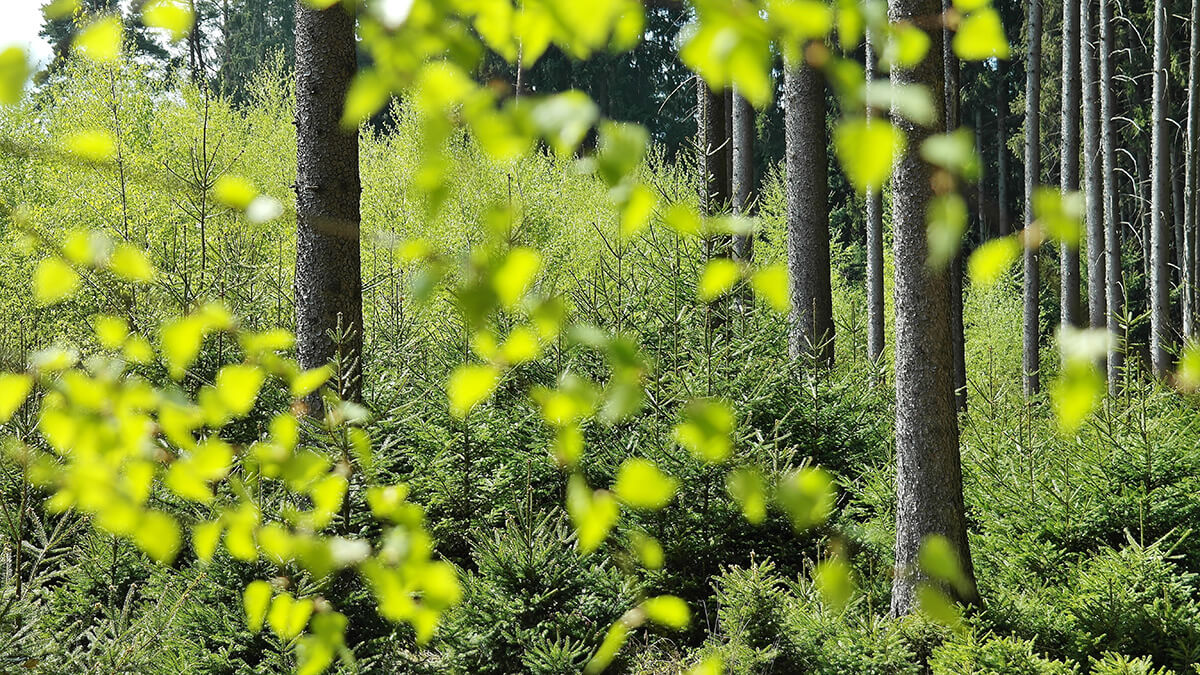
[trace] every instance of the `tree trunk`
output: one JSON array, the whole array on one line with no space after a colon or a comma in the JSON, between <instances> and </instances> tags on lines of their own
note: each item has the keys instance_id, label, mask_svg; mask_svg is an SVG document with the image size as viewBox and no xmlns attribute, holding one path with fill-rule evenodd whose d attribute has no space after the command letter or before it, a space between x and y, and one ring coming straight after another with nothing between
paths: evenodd
<instances>
[{"instance_id":1,"label":"tree trunk","mask_svg":"<svg viewBox=\"0 0 1200 675\"><path fill-rule=\"evenodd\" d=\"M738 215L749 216L753 207L755 179L753 143L754 139L755 111L749 102L735 92L733 104L732 151L733 160L732 187L733 210ZM735 235L733 243L733 254L735 259L744 262L751 261L753 239L751 233Z\"/></svg>"},{"instance_id":2,"label":"tree trunk","mask_svg":"<svg viewBox=\"0 0 1200 675\"><path fill-rule=\"evenodd\" d=\"M878 363L884 351L885 337L884 267L883 252L883 207L881 190L873 189L866 193L866 249L868 320L868 354L872 363ZM869 35L865 43L866 80L869 84L876 76L876 59ZM869 122L873 113L869 108L867 112Z\"/></svg>"},{"instance_id":3,"label":"tree trunk","mask_svg":"<svg viewBox=\"0 0 1200 675\"><path fill-rule=\"evenodd\" d=\"M357 130L345 131L340 124L346 91L356 70L355 16L339 5L319 12L298 1L296 7L296 120L298 145L296 189L297 231L297 261L295 279L298 361L306 369L324 366L336 357L346 366L339 388L343 398L361 400L362 389L361 366L363 331L360 256L360 186ZM344 336L339 348L328 334L340 326ZM315 394L308 398L311 411L320 410L320 398Z\"/></svg>"},{"instance_id":4,"label":"tree trunk","mask_svg":"<svg viewBox=\"0 0 1200 675\"><path fill-rule=\"evenodd\" d=\"M1170 319L1170 288L1169 253L1171 235L1167 218L1169 191L1169 154L1166 115L1167 108L1168 28L1168 15L1165 0L1154 0L1154 57L1151 128L1151 266L1151 361L1154 375L1165 378L1171 367L1169 349L1172 342Z\"/></svg>"},{"instance_id":5,"label":"tree trunk","mask_svg":"<svg viewBox=\"0 0 1200 675\"><path fill-rule=\"evenodd\" d=\"M964 513L957 419L954 399L950 325L950 269L933 270L927 265L926 208L932 197L932 168L918 157L918 149L931 130L910 123L894 110L894 118L910 139L906 151L897 159L892 180L895 272L896 335L896 415L897 509L895 563L891 611L898 616L915 610L918 584L927 579L916 563L921 544L931 536L944 536L957 550L968 579L973 580ZM933 92L943 91L942 34L938 20L941 8L939 0L889 0L889 18L892 22L913 21L929 32L933 44L928 56L912 70L892 69L892 82L902 85L917 84ZM975 601L974 592L961 599Z\"/></svg>"},{"instance_id":6,"label":"tree trunk","mask_svg":"<svg viewBox=\"0 0 1200 675\"><path fill-rule=\"evenodd\" d=\"M1004 61L997 61L997 77L998 81L997 92L997 170L998 236L1004 236L1010 233L1011 227L1008 206L1008 160L1009 150L1007 146L1007 118L1009 102L1007 89L1004 79Z\"/></svg>"},{"instance_id":7,"label":"tree trunk","mask_svg":"<svg viewBox=\"0 0 1200 675\"><path fill-rule=\"evenodd\" d=\"M1183 331L1186 338L1194 338L1197 332L1195 318L1196 290L1196 261L1198 205L1197 199L1198 177L1197 141L1200 134L1200 39L1200 0L1192 0L1190 19L1189 65L1189 81L1187 103L1187 121L1185 135L1185 158L1184 250L1185 268L1184 274L1185 284L1184 294Z\"/></svg>"},{"instance_id":8,"label":"tree trunk","mask_svg":"<svg viewBox=\"0 0 1200 675\"><path fill-rule=\"evenodd\" d=\"M806 63L786 66L785 77L786 178L788 250L792 305L789 347L793 358L806 355L825 365L832 365L834 357L834 335L830 275L826 105L823 75Z\"/></svg>"},{"instance_id":9,"label":"tree trunk","mask_svg":"<svg viewBox=\"0 0 1200 675\"><path fill-rule=\"evenodd\" d=\"M1100 154L1100 111L1095 34L1095 19L1091 0L1082 0L1080 4L1083 118L1083 157L1086 210L1088 303L1090 328L1104 328L1107 322L1105 258L1103 209L1102 160Z\"/></svg>"},{"instance_id":10,"label":"tree trunk","mask_svg":"<svg viewBox=\"0 0 1200 675\"><path fill-rule=\"evenodd\" d=\"M1025 142L1024 222L1027 233L1033 222L1032 202L1034 192L1040 176L1040 95L1042 16L1041 0L1034 0L1029 3L1028 28L1028 45L1026 89L1026 119ZM1024 393L1029 398L1040 392L1040 355L1039 351L1040 321L1039 295L1040 283L1038 252L1041 237L1033 237L1024 247L1023 332L1023 351Z\"/></svg>"},{"instance_id":11,"label":"tree trunk","mask_svg":"<svg viewBox=\"0 0 1200 675\"><path fill-rule=\"evenodd\" d=\"M1122 285L1121 234L1118 210L1119 206L1116 183L1116 162L1113 118L1116 113L1113 86L1113 21L1111 0L1100 0L1099 28L1101 37L1100 60L1100 124L1103 166L1102 179L1106 249L1106 279L1107 327L1112 337L1107 360L1107 376L1109 393L1115 394L1119 391L1124 363L1124 351L1125 337L1120 318L1124 314Z\"/></svg>"},{"instance_id":12,"label":"tree trunk","mask_svg":"<svg viewBox=\"0 0 1200 675\"><path fill-rule=\"evenodd\" d=\"M1080 97L1080 0L1063 0L1062 42L1061 149L1061 189L1064 195L1079 189ZM1060 244L1061 264L1061 282L1060 313L1062 325L1081 326L1079 263L1079 250L1076 242Z\"/></svg>"},{"instance_id":13,"label":"tree trunk","mask_svg":"<svg viewBox=\"0 0 1200 675\"><path fill-rule=\"evenodd\" d=\"M950 263L951 302L950 306L951 336L953 364L953 378L956 406L959 411L966 412L968 407L968 390L966 378L965 351L965 333L963 317L962 259L963 249L961 239L960 245ZM959 62L951 47L951 35L948 28L943 28L942 34L943 56L943 113L944 131L951 132L959 126ZM952 10L952 0L942 0L943 14Z\"/></svg>"},{"instance_id":14,"label":"tree trunk","mask_svg":"<svg viewBox=\"0 0 1200 675\"><path fill-rule=\"evenodd\" d=\"M701 206L705 215L715 215L730 205L730 185L726 155L729 146L725 123L725 98L723 94L711 90L703 81L698 79L698 142L701 158L701 166L704 173Z\"/></svg>"}]
</instances>

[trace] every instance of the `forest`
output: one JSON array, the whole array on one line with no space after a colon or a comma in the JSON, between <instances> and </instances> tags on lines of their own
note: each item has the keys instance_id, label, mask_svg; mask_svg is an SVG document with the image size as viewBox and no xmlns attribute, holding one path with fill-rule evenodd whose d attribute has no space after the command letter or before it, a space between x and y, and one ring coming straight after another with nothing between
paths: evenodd
<instances>
[{"instance_id":1,"label":"forest","mask_svg":"<svg viewBox=\"0 0 1200 675\"><path fill-rule=\"evenodd\" d=\"M1200 0L6 0L0 19L33 11L41 29L0 53L0 673L456 673L1154 675L1200 673L1200 94Z\"/></svg>"}]
</instances>

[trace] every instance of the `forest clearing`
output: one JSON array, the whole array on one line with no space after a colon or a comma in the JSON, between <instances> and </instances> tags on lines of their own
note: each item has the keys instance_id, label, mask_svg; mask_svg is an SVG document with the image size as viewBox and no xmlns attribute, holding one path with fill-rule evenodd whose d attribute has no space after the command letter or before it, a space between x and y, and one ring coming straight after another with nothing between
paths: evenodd
<instances>
[{"instance_id":1,"label":"forest clearing","mask_svg":"<svg viewBox=\"0 0 1200 675\"><path fill-rule=\"evenodd\" d=\"M1180 675L1200 672L1200 192L1200 0L587 0L6 0L0 45L0 673L779 673Z\"/></svg>"}]
</instances>

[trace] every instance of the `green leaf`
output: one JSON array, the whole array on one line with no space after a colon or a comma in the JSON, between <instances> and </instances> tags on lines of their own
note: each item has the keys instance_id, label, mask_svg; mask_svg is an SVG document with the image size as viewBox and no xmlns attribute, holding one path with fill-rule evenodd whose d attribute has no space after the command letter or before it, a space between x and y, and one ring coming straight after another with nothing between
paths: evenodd
<instances>
[{"instance_id":1,"label":"green leaf","mask_svg":"<svg viewBox=\"0 0 1200 675\"><path fill-rule=\"evenodd\" d=\"M822 561L814 568L813 575L814 582L821 595L824 602L829 606L839 611L845 608L855 591L855 587L850 566L839 556Z\"/></svg>"},{"instance_id":2,"label":"green leaf","mask_svg":"<svg viewBox=\"0 0 1200 675\"><path fill-rule=\"evenodd\" d=\"M260 632L264 624L273 592L271 585L267 581L257 580L248 584L243 592L243 602L249 629L255 633Z\"/></svg>"},{"instance_id":3,"label":"green leaf","mask_svg":"<svg viewBox=\"0 0 1200 675\"><path fill-rule=\"evenodd\" d=\"M7 423L26 400L33 387L33 378L28 375L22 374L2 373L0 377L0 423Z\"/></svg>"},{"instance_id":4,"label":"green leaf","mask_svg":"<svg viewBox=\"0 0 1200 675\"><path fill-rule=\"evenodd\" d=\"M974 181L978 178L981 164L975 144L974 134L969 128L961 127L951 132L934 135L925 140L920 147L920 156L927 162L944 169L968 181Z\"/></svg>"},{"instance_id":5,"label":"green leaf","mask_svg":"<svg viewBox=\"0 0 1200 675\"><path fill-rule=\"evenodd\" d=\"M446 387L450 402L451 413L460 418L465 418L469 412L493 393L498 385L501 373L497 367L489 365L461 365L454 370L447 383Z\"/></svg>"},{"instance_id":6,"label":"green leaf","mask_svg":"<svg viewBox=\"0 0 1200 675\"><path fill-rule=\"evenodd\" d=\"M958 631L962 626L962 612L954 602L934 584L920 583L917 589L918 609L934 622Z\"/></svg>"},{"instance_id":7,"label":"green leaf","mask_svg":"<svg viewBox=\"0 0 1200 675\"><path fill-rule=\"evenodd\" d=\"M356 129L385 106L390 98L390 91L385 81L375 70L361 70L354 77L347 92L341 123L342 127L346 129Z\"/></svg>"},{"instance_id":8,"label":"green leaf","mask_svg":"<svg viewBox=\"0 0 1200 675\"><path fill-rule=\"evenodd\" d=\"M879 190L890 176L895 159L904 151L907 143L904 134L890 123L882 120L873 120L868 122L865 118L842 120L834 130L833 139L835 150L841 164L851 182L861 194L869 190Z\"/></svg>"},{"instance_id":9,"label":"green leaf","mask_svg":"<svg viewBox=\"0 0 1200 675\"><path fill-rule=\"evenodd\" d=\"M147 26L166 29L171 35L171 41L177 42L183 39L191 30L194 23L194 16L189 7L181 0L151 0L144 5L142 12L143 23Z\"/></svg>"},{"instance_id":10,"label":"green leaf","mask_svg":"<svg viewBox=\"0 0 1200 675\"><path fill-rule=\"evenodd\" d=\"M968 261L968 272L972 282L983 287L993 286L1012 265L1021 253L1021 245L1016 236L1011 235L990 240L978 247L971 255Z\"/></svg>"},{"instance_id":11,"label":"green leaf","mask_svg":"<svg viewBox=\"0 0 1200 675\"><path fill-rule=\"evenodd\" d=\"M239 175L229 174L224 174L216 179L212 189L213 200L221 204L239 210L246 210L259 194L259 190L246 178Z\"/></svg>"},{"instance_id":12,"label":"green leaf","mask_svg":"<svg viewBox=\"0 0 1200 675\"><path fill-rule=\"evenodd\" d=\"M192 529L193 543L193 548L199 560L205 563L210 562L216 552L223 529L219 520L197 523Z\"/></svg>"},{"instance_id":13,"label":"green leaf","mask_svg":"<svg viewBox=\"0 0 1200 675\"><path fill-rule=\"evenodd\" d=\"M808 467L792 473L781 481L777 490L777 499L780 505L789 516L795 528L801 531L824 523L832 512L835 499L835 494L832 479L827 472L818 468Z\"/></svg>"},{"instance_id":14,"label":"green leaf","mask_svg":"<svg viewBox=\"0 0 1200 675\"><path fill-rule=\"evenodd\" d=\"M1200 387L1200 343L1189 341L1186 345L1180 358L1176 375L1176 384L1185 391L1194 391ZM0 421L4 420L2 413L4 408L0 407ZM0 392L3 392L3 385L0 381Z\"/></svg>"},{"instance_id":15,"label":"green leaf","mask_svg":"<svg viewBox=\"0 0 1200 675\"><path fill-rule=\"evenodd\" d=\"M728 477L726 483L728 492L740 505L744 516L750 524L759 525L766 519L766 486L763 476L757 469L748 467L732 472Z\"/></svg>"},{"instance_id":16,"label":"green leaf","mask_svg":"<svg viewBox=\"0 0 1200 675\"><path fill-rule=\"evenodd\" d=\"M627 640L631 629L624 619L620 619L610 626L601 645L585 667L584 671L585 675L596 675L603 672L623 646Z\"/></svg>"},{"instance_id":17,"label":"green leaf","mask_svg":"<svg viewBox=\"0 0 1200 675\"><path fill-rule=\"evenodd\" d=\"M628 240L639 234L648 225L658 201L657 197L651 189L639 183L626 191L619 202L621 208L620 215L620 230L622 237Z\"/></svg>"},{"instance_id":18,"label":"green leaf","mask_svg":"<svg viewBox=\"0 0 1200 675\"><path fill-rule=\"evenodd\" d=\"M910 22L896 23L892 28L891 35L880 57L881 66L887 69L898 67L908 69L914 68L922 62L928 54L931 44L931 39L925 31Z\"/></svg>"},{"instance_id":19,"label":"green leaf","mask_svg":"<svg viewBox=\"0 0 1200 675\"><path fill-rule=\"evenodd\" d=\"M75 157L88 162L101 163L112 161L116 153L116 141L110 133L103 130L93 129L73 133L66 138L65 142L67 152Z\"/></svg>"},{"instance_id":20,"label":"green leaf","mask_svg":"<svg viewBox=\"0 0 1200 675\"><path fill-rule=\"evenodd\" d=\"M644 127L636 124L607 121L601 123L599 131L598 152L595 159L597 172L609 186L616 186L642 163L649 140L649 134Z\"/></svg>"},{"instance_id":21,"label":"green leaf","mask_svg":"<svg viewBox=\"0 0 1200 675\"><path fill-rule=\"evenodd\" d=\"M982 7L971 12L961 21L952 41L953 50L958 57L965 61L980 61L992 58L1007 59L1010 55L1010 49L999 13L993 7Z\"/></svg>"},{"instance_id":22,"label":"green leaf","mask_svg":"<svg viewBox=\"0 0 1200 675\"><path fill-rule=\"evenodd\" d=\"M220 401L234 417L241 417L247 415L253 407L265 378L265 374L259 367L243 364L237 365L228 365L221 368L216 377L216 388Z\"/></svg>"},{"instance_id":23,"label":"green leaf","mask_svg":"<svg viewBox=\"0 0 1200 675\"><path fill-rule=\"evenodd\" d=\"M143 513L134 532L134 540L138 547L151 558L157 562L167 565L173 561L180 545L180 528L173 517L158 511L148 511Z\"/></svg>"},{"instance_id":24,"label":"green leaf","mask_svg":"<svg viewBox=\"0 0 1200 675\"><path fill-rule=\"evenodd\" d=\"M23 95L25 86L31 73L31 69L26 52L20 47L13 46L0 51L0 104L7 105L14 105L19 102Z\"/></svg>"},{"instance_id":25,"label":"green leaf","mask_svg":"<svg viewBox=\"0 0 1200 675\"><path fill-rule=\"evenodd\" d=\"M1040 187L1034 192L1033 209L1035 218L1047 235L1072 248L1079 248L1082 238L1083 226L1082 222L1085 210L1085 201L1081 192L1074 191L1064 194L1057 189L1048 187Z\"/></svg>"},{"instance_id":26,"label":"green leaf","mask_svg":"<svg viewBox=\"0 0 1200 675\"><path fill-rule=\"evenodd\" d=\"M929 203L926 216L927 222L927 265L931 268L937 270L943 269L962 249L962 238L967 226L968 212L966 201L956 192L934 197Z\"/></svg>"},{"instance_id":27,"label":"green leaf","mask_svg":"<svg viewBox=\"0 0 1200 675\"><path fill-rule=\"evenodd\" d=\"M142 283L153 280L156 272L143 251L131 244L123 243L116 246L109 261L109 270L119 278L129 282Z\"/></svg>"},{"instance_id":28,"label":"green leaf","mask_svg":"<svg viewBox=\"0 0 1200 675\"><path fill-rule=\"evenodd\" d=\"M620 500L631 507L654 510L663 508L673 497L678 486L678 481L670 476L661 472L653 462L642 458L629 458L623 462L617 473L613 491Z\"/></svg>"},{"instance_id":29,"label":"green leaf","mask_svg":"<svg viewBox=\"0 0 1200 675\"><path fill-rule=\"evenodd\" d=\"M937 580L948 584L956 589L963 595L968 595L971 590L971 584L963 570L959 555L954 546L946 537L939 535L932 535L925 538L922 542L918 552L918 566L924 573Z\"/></svg>"},{"instance_id":30,"label":"green leaf","mask_svg":"<svg viewBox=\"0 0 1200 675\"><path fill-rule=\"evenodd\" d=\"M304 629L308 622L313 610L313 603L311 599L295 599L288 593L281 593L272 600L267 616L267 623L278 637L285 641L289 641L299 635Z\"/></svg>"},{"instance_id":31,"label":"green leaf","mask_svg":"<svg viewBox=\"0 0 1200 675\"><path fill-rule=\"evenodd\" d=\"M174 379L179 380L199 355L205 332L203 323L194 317L188 316L168 323L161 331L161 349L171 375Z\"/></svg>"},{"instance_id":32,"label":"green leaf","mask_svg":"<svg viewBox=\"0 0 1200 675\"><path fill-rule=\"evenodd\" d=\"M552 96L537 104L532 113L532 118L537 128L550 144L557 154L564 156L572 154L599 116L599 109L584 92L573 90Z\"/></svg>"},{"instance_id":33,"label":"green leaf","mask_svg":"<svg viewBox=\"0 0 1200 675\"><path fill-rule=\"evenodd\" d=\"M876 80L866 84L864 104L873 108L886 111L893 110L901 116L917 124L928 126L936 120L936 109L930 92L923 85L892 83L888 80Z\"/></svg>"},{"instance_id":34,"label":"green leaf","mask_svg":"<svg viewBox=\"0 0 1200 675\"><path fill-rule=\"evenodd\" d=\"M322 386L325 385L333 374L333 369L329 366L324 366L317 368L305 371L298 374L292 379L290 386L290 391L293 397L298 399L304 398Z\"/></svg>"},{"instance_id":35,"label":"green leaf","mask_svg":"<svg viewBox=\"0 0 1200 675\"><path fill-rule=\"evenodd\" d=\"M712 463L720 463L728 459L732 451L733 445L731 437L735 420L733 412L725 402L708 399L697 399L689 403L684 410L684 420L673 428L673 436L676 442L701 460Z\"/></svg>"},{"instance_id":36,"label":"green leaf","mask_svg":"<svg viewBox=\"0 0 1200 675\"><path fill-rule=\"evenodd\" d=\"M769 306L780 314L786 314L791 310L790 303L789 278L787 268L782 264L774 264L756 271L751 278L751 284L756 294L766 300Z\"/></svg>"},{"instance_id":37,"label":"green leaf","mask_svg":"<svg viewBox=\"0 0 1200 675\"><path fill-rule=\"evenodd\" d=\"M116 61L120 56L123 28L120 17L116 15L108 15L95 20L83 28L74 41L73 46L89 59L99 62L108 63Z\"/></svg>"},{"instance_id":38,"label":"green leaf","mask_svg":"<svg viewBox=\"0 0 1200 675\"><path fill-rule=\"evenodd\" d=\"M619 515L619 508L611 493L604 491L593 492L579 474L572 474L567 487L567 510L576 530L579 547L582 553L587 554L597 549L608 536Z\"/></svg>"},{"instance_id":39,"label":"green leaf","mask_svg":"<svg viewBox=\"0 0 1200 675\"><path fill-rule=\"evenodd\" d=\"M710 302L731 291L741 276L741 270L738 263L728 258L715 258L706 263L698 283L697 294L702 301Z\"/></svg>"},{"instance_id":40,"label":"green leaf","mask_svg":"<svg viewBox=\"0 0 1200 675\"><path fill-rule=\"evenodd\" d=\"M1059 431L1066 436L1074 435L1085 421L1100 404L1106 390L1105 379L1091 363L1075 361L1066 365L1051 384L1049 393L1052 407L1058 422Z\"/></svg>"},{"instance_id":41,"label":"green leaf","mask_svg":"<svg viewBox=\"0 0 1200 675\"><path fill-rule=\"evenodd\" d=\"M686 629L690 622L690 610L686 602L678 597L670 595L664 595L646 599L640 604L648 619L660 625L677 630Z\"/></svg>"},{"instance_id":42,"label":"green leaf","mask_svg":"<svg viewBox=\"0 0 1200 675\"><path fill-rule=\"evenodd\" d=\"M509 251L504 261L497 270L492 280L492 284L502 305L507 309L511 310L515 308L528 291L541 268L541 256L534 250L527 247L515 247Z\"/></svg>"},{"instance_id":43,"label":"green leaf","mask_svg":"<svg viewBox=\"0 0 1200 675\"><path fill-rule=\"evenodd\" d=\"M69 265L60 258L54 257L41 260L34 273L33 282L34 299L39 306L47 306L63 301L76 291L81 281L80 275Z\"/></svg>"}]
</instances>

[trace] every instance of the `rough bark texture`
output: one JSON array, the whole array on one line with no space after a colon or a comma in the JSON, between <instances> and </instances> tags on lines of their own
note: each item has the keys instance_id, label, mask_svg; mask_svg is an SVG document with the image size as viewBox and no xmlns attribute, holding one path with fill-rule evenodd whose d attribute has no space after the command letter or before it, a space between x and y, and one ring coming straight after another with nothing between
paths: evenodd
<instances>
[{"instance_id":1,"label":"rough bark texture","mask_svg":"<svg viewBox=\"0 0 1200 675\"><path fill-rule=\"evenodd\" d=\"M1088 314L1090 328L1102 328L1106 326L1106 287L1103 209L1102 160L1100 153L1100 109L1097 66L1095 19L1092 0L1080 0L1081 29L1083 144L1084 185L1086 205Z\"/></svg>"},{"instance_id":2,"label":"rough bark texture","mask_svg":"<svg viewBox=\"0 0 1200 675\"><path fill-rule=\"evenodd\" d=\"M1166 4L1163 0L1154 0L1154 59L1151 131L1151 262L1150 267L1151 295L1151 360L1154 373L1160 377L1165 377L1171 369L1169 350L1172 339L1170 320L1170 283L1169 254L1171 235L1167 214L1169 206L1169 153L1167 130L1167 97L1166 82L1168 63L1168 20Z\"/></svg>"},{"instance_id":3,"label":"rough bark texture","mask_svg":"<svg viewBox=\"0 0 1200 675\"><path fill-rule=\"evenodd\" d=\"M1196 334L1195 309L1197 225L1198 208L1197 203L1198 174L1197 141L1200 131L1200 35L1200 0L1192 0L1190 13L1189 80L1187 103L1187 121L1185 143L1185 163L1184 250L1185 268L1183 276L1185 281L1184 295L1183 330L1185 336L1192 339Z\"/></svg>"},{"instance_id":4,"label":"rough bark texture","mask_svg":"<svg viewBox=\"0 0 1200 675\"><path fill-rule=\"evenodd\" d=\"M826 102L823 76L805 62L788 68L785 75L786 177L788 252L792 305L789 347L792 356L808 355L818 362L831 365L834 357L832 307L830 272L828 201L828 146L826 128Z\"/></svg>"},{"instance_id":5,"label":"rough bark texture","mask_svg":"<svg viewBox=\"0 0 1200 675\"><path fill-rule=\"evenodd\" d=\"M925 212L932 195L930 166L920 159L917 150L930 132L895 115L898 124L909 136L908 148L896 163L892 177L896 320L896 439L897 479L896 570L893 583L892 612L898 616L915 610L917 585L924 579L916 560L921 543L930 536L945 536L957 549L968 577L973 579L964 515L957 417L954 400L950 326L950 269L934 270L928 266ZM912 70L892 69L894 83L918 84L935 93L943 88L942 37L939 20L941 7L939 0L890 0L889 17L892 22L912 21L930 33L933 44L928 57Z\"/></svg>"},{"instance_id":6,"label":"rough bark texture","mask_svg":"<svg viewBox=\"0 0 1200 675\"><path fill-rule=\"evenodd\" d=\"M755 179L753 146L755 117L754 109L746 99L734 92L732 117L732 153L733 161L732 184L732 199L734 212L739 215L749 216L753 207ZM733 254L735 259L741 261L751 261L753 240L751 234L737 234L733 241Z\"/></svg>"},{"instance_id":7,"label":"rough bark texture","mask_svg":"<svg viewBox=\"0 0 1200 675\"><path fill-rule=\"evenodd\" d=\"M965 412L968 407L968 390L966 376L965 351L965 332L963 318L962 258L963 250L960 241L960 246L951 262L951 332L955 399L957 410ZM949 133L959 126L959 80L960 64L951 46L951 32L947 29L943 29L943 41L944 97L943 110L944 130ZM943 14L952 11L952 0L942 0Z\"/></svg>"},{"instance_id":8,"label":"rough bark texture","mask_svg":"<svg viewBox=\"0 0 1200 675\"><path fill-rule=\"evenodd\" d=\"M704 172L702 199L702 208L705 214L712 215L718 213L730 204L729 163L725 156L729 149L728 136L725 123L725 99L723 94L711 90L704 82L700 81L698 87L698 144L700 151L702 168Z\"/></svg>"},{"instance_id":9,"label":"rough bark texture","mask_svg":"<svg viewBox=\"0 0 1200 675\"><path fill-rule=\"evenodd\" d=\"M296 119L298 146L296 190L297 230L297 261L295 279L298 361L304 369L324 366L337 355L350 367L340 392L348 399L361 400L362 292L360 261L360 186L357 130L345 131L340 123L346 91L356 69L355 17L339 5L320 12L299 1L296 6ZM340 344L344 354L335 354L337 347L329 335L340 323L344 333L350 336ZM320 409L320 399L315 394L309 399L310 409Z\"/></svg>"},{"instance_id":10,"label":"rough bark texture","mask_svg":"<svg viewBox=\"0 0 1200 675\"><path fill-rule=\"evenodd\" d=\"M868 355L872 362L878 363L884 351L885 337L884 265L883 256L883 207L881 190L868 190L866 197L866 246L868 321ZM866 39L865 58L867 83L873 81L876 75L875 55L870 39ZM868 122L873 111L868 110Z\"/></svg>"},{"instance_id":11,"label":"rough bark texture","mask_svg":"<svg viewBox=\"0 0 1200 675\"><path fill-rule=\"evenodd\" d=\"M1107 359L1107 379L1110 393L1116 394L1119 390L1124 364L1124 336L1120 318L1124 314L1122 285L1121 234L1119 226L1118 204L1115 171L1116 167L1115 142L1112 119L1116 113L1113 86L1113 24L1111 0L1099 0L1100 6L1099 28L1101 37L1100 60L1100 124L1103 166L1102 179L1106 249L1106 279L1107 327L1113 337Z\"/></svg>"},{"instance_id":12,"label":"rough bark texture","mask_svg":"<svg viewBox=\"0 0 1200 675\"><path fill-rule=\"evenodd\" d=\"M1033 221L1032 205L1033 195L1040 173L1040 94L1042 15L1041 0L1033 0L1029 5L1026 98L1024 209L1024 227L1029 228ZM1035 241L1028 242L1024 249L1023 328L1023 352L1024 392L1027 397L1036 395L1040 390L1040 369L1039 338L1040 334L1039 305L1040 280L1038 255L1040 243L1035 236Z\"/></svg>"},{"instance_id":13,"label":"rough bark texture","mask_svg":"<svg viewBox=\"0 0 1200 675\"><path fill-rule=\"evenodd\" d=\"M1080 0L1063 0L1062 36L1061 155L1061 189L1064 194L1079 190L1080 100ZM1060 315L1062 325L1081 326L1079 248L1063 242L1060 246Z\"/></svg>"},{"instance_id":14,"label":"rough bark texture","mask_svg":"<svg viewBox=\"0 0 1200 675\"><path fill-rule=\"evenodd\" d=\"M1007 119L1009 100L1004 82L1004 62L998 60L997 71L997 191L998 212L997 231L999 236L1004 236L1010 233L1011 225L1008 207L1008 189L1007 182L1008 172Z\"/></svg>"}]
</instances>

